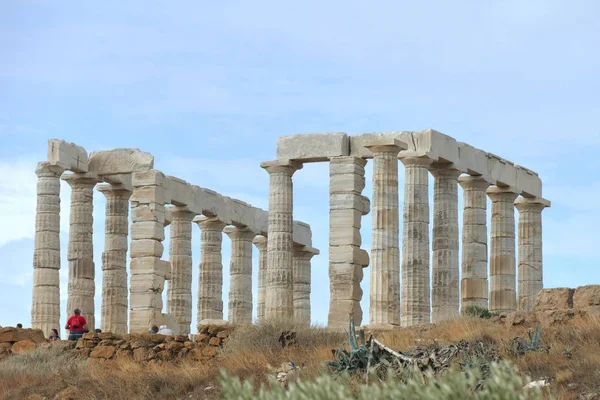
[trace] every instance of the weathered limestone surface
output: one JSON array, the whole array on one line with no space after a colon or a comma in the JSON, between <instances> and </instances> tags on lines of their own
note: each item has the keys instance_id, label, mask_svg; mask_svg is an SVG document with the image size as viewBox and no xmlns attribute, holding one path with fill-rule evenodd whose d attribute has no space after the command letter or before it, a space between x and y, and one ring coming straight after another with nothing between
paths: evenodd
<instances>
[{"instance_id":1,"label":"weathered limestone surface","mask_svg":"<svg viewBox=\"0 0 600 400\"><path fill-rule=\"evenodd\" d=\"M264 319L265 311L265 300L266 278L267 254L267 238L263 236L256 236L253 241L254 245L256 246L259 251L258 262L258 279L257 302L257 321L261 323Z\"/></svg>"},{"instance_id":2,"label":"weathered limestone surface","mask_svg":"<svg viewBox=\"0 0 600 400\"><path fill-rule=\"evenodd\" d=\"M461 172L446 164L436 164L431 165L430 171L434 177L434 212L432 238L432 289L431 293L432 299L432 322L435 323L458 316L459 310L459 255L458 220L458 185L457 180Z\"/></svg>"},{"instance_id":3,"label":"weathered limestone surface","mask_svg":"<svg viewBox=\"0 0 600 400\"><path fill-rule=\"evenodd\" d=\"M483 176L460 176L458 181L463 189L463 199L464 205L462 239L462 270L461 293L461 308L463 312L469 307L474 307L488 308L488 277L487 216L487 198L486 191L490 184Z\"/></svg>"},{"instance_id":4,"label":"weathered limestone surface","mask_svg":"<svg viewBox=\"0 0 600 400\"><path fill-rule=\"evenodd\" d=\"M150 171L154 166L154 158L150 153L144 152L138 149L122 149L92 152L89 159L89 170L99 175L108 175L129 174L144 171Z\"/></svg>"},{"instance_id":5,"label":"weathered limestone surface","mask_svg":"<svg viewBox=\"0 0 600 400\"><path fill-rule=\"evenodd\" d=\"M310 326L311 318L310 296L311 290L311 260L313 256L319 254L318 250L311 248L295 246L293 258L293 291L294 313L294 321L299 324L306 326Z\"/></svg>"},{"instance_id":6,"label":"weathered limestone surface","mask_svg":"<svg viewBox=\"0 0 600 400\"><path fill-rule=\"evenodd\" d=\"M74 172L88 172L88 155L85 149L73 143L66 142L58 139L48 139L48 164L54 166L61 168L63 170L70 170Z\"/></svg>"},{"instance_id":7,"label":"weathered limestone surface","mask_svg":"<svg viewBox=\"0 0 600 400\"><path fill-rule=\"evenodd\" d=\"M225 228L225 232L231 240L230 273L230 287L228 309L228 319L231 324L252 324L252 241L257 234L246 228L232 227Z\"/></svg>"},{"instance_id":8,"label":"weathered limestone surface","mask_svg":"<svg viewBox=\"0 0 600 400\"><path fill-rule=\"evenodd\" d=\"M423 157L415 157L409 152L401 152L400 158L405 167L405 174L402 257L402 309L401 320L402 326L408 326L430 322L430 289L429 254L429 227L428 168L431 163L431 159Z\"/></svg>"},{"instance_id":9,"label":"weathered limestone surface","mask_svg":"<svg viewBox=\"0 0 600 400\"><path fill-rule=\"evenodd\" d=\"M197 317L197 321L208 320L223 320L223 305L222 296L223 274L222 256L221 252L222 248L222 233L226 224L216 218L208 218L203 216L199 216L194 219L201 231L201 256L199 270Z\"/></svg>"},{"instance_id":10,"label":"weathered limestone surface","mask_svg":"<svg viewBox=\"0 0 600 400\"><path fill-rule=\"evenodd\" d=\"M489 309L493 312L511 312L517 310L516 291L515 232L514 207L513 203L518 195L509 188L504 188L492 186L486 190L492 202L490 265L490 295Z\"/></svg>"},{"instance_id":11,"label":"weathered limestone surface","mask_svg":"<svg viewBox=\"0 0 600 400\"><path fill-rule=\"evenodd\" d=\"M372 228L370 294L370 324L381 324L400 325L400 270L399 237L398 194L398 154L401 148L401 141L394 140L381 140L366 142L365 146L373 153L373 198L372 213L373 219Z\"/></svg>"},{"instance_id":12,"label":"weathered limestone surface","mask_svg":"<svg viewBox=\"0 0 600 400\"><path fill-rule=\"evenodd\" d=\"M35 173L38 177L37 188L37 199L33 267L33 290L31 316L33 329L41 329L46 336L54 328L60 326L60 290L59 286L60 254L60 177L63 172L63 168L52 166L45 161L37 165Z\"/></svg>"},{"instance_id":13,"label":"weathered limestone surface","mask_svg":"<svg viewBox=\"0 0 600 400\"><path fill-rule=\"evenodd\" d=\"M288 160L277 160L260 164L269 173L270 179L269 206L268 235L267 276L265 315L266 320L293 320L293 279L292 275L293 263L293 234L292 230L293 218L293 189L292 176L296 170L302 168L302 164Z\"/></svg>"},{"instance_id":14,"label":"weathered limestone surface","mask_svg":"<svg viewBox=\"0 0 600 400\"><path fill-rule=\"evenodd\" d=\"M191 334L192 305L192 221L196 214L183 207L173 207L170 211L171 218L170 231L169 256L171 264L171 279L168 283L167 294L167 313L178 323L180 334Z\"/></svg>"},{"instance_id":15,"label":"weathered limestone surface","mask_svg":"<svg viewBox=\"0 0 600 400\"><path fill-rule=\"evenodd\" d=\"M331 157L348 156L349 152L349 140L347 134L340 132L335 133L320 133L302 134L279 137L277 143L277 159L297 159L303 162L309 162L326 161Z\"/></svg>"},{"instance_id":16,"label":"weathered limestone surface","mask_svg":"<svg viewBox=\"0 0 600 400\"><path fill-rule=\"evenodd\" d=\"M361 194L365 186L365 169L366 161L360 158L343 156L330 158L330 172L329 255L330 301L328 319L328 326L335 328L346 328L348 321L348 314L352 314L357 325L361 324L363 314L360 303L363 292L360 286L363 276L363 268L368 265L368 256L364 250L360 249L362 239L360 232L362 216L368 214L370 206L369 199Z\"/></svg>"},{"instance_id":17,"label":"weathered limestone surface","mask_svg":"<svg viewBox=\"0 0 600 400\"><path fill-rule=\"evenodd\" d=\"M519 212L518 233L518 311L531 311L535 303L537 294L542 290L543 286L542 240L542 214L543 209L549 206L549 202L538 198L527 198L521 197L516 200L514 204Z\"/></svg>"},{"instance_id":18,"label":"weathered limestone surface","mask_svg":"<svg viewBox=\"0 0 600 400\"><path fill-rule=\"evenodd\" d=\"M146 332L151 325L161 325L165 320L162 313L163 304L162 297L165 279L171 279L171 263L161 259L163 251L165 208L164 204L165 192L165 177L160 171L150 170L149 171L134 173L132 179L134 190L131 197L132 225L131 229L132 239L130 245L130 255L131 259L130 268L131 275L130 282L130 332Z\"/></svg>"},{"instance_id":19,"label":"weathered limestone surface","mask_svg":"<svg viewBox=\"0 0 600 400\"><path fill-rule=\"evenodd\" d=\"M97 189L104 194L106 198L105 221L105 247L102 257L102 310L101 327L102 331L118 334L128 333L128 288L127 261L129 217L129 199L132 192L106 184L100 184Z\"/></svg>"},{"instance_id":20,"label":"weathered limestone surface","mask_svg":"<svg viewBox=\"0 0 600 400\"><path fill-rule=\"evenodd\" d=\"M71 196L69 241L67 258L69 263L69 276L67 310L69 315L77 308L81 310L81 315L85 317L90 330L95 329L95 307L94 303L95 289L95 266L93 258L93 193L94 187L98 181L97 177L87 173L74 173L72 174L63 174L62 178L71 186Z\"/></svg>"}]
</instances>

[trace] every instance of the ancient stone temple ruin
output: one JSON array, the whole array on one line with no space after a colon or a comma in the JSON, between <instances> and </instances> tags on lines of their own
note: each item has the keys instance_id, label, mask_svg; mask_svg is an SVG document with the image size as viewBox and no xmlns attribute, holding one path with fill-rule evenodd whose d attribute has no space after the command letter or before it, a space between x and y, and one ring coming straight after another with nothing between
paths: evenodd
<instances>
[{"instance_id":1,"label":"ancient stone temple ruin","mask_svg":"<svg viewBox=\"0 0 600 400\"><path fill-rule=\"evenodd\" d=\"M363 268L370 264L370 325L402 326L441 321L458 315L460 309L477 306L500 312L532 309L537 294L542 288L542 230L541 211L551 203L542 198L542 182L535 172L433 130L418 132L367 133L350 136L344 133L305 134L280 137L277 144L277 160L262 164L271 175L270 210L287 217L269 225L269 240L275 233L278 238L291 235L292 196L292 174L308 162L329 162L330 197L329 268L330 288L329 327L345 327L350 313L358 324L363 320L361 307ZM285 246L268 240L268 270L291 271L291 250L288 239ZM266 318L292 314L291 305L282 302L280 293L268 291L266 301L275 305L277 309L267 307ZM370 255L361 246L361 218L372 210L372 235ZM462 278L459 283L458 185L462 187L464 202L462 236ZM402 246L399 237L400 218L398 178L400 161L404 167L404 197ZM365 186L365 166L368 159L373 161L373 193L370 201L362 193ZM488 235L486 203L488 196L492 201L488 291ZM430 239L429 173L434 177L432 235ZM518 269L515 245L515 207L519 212L518 235Z\"/></svg>"},{"instance_id":2,"label":"ancient stone temple ruin","mask_svg":"<svg viewBox=\"0 0 600 400\"><path fill-rule=\"evenodd\" d=\"M259 283L258 300L259 319L264 317L267 270L267 240L269 213L246 203L188 183L175 177L167 176L155 169L153 155L134 149L121 149L89 153L75 144L53 139L49 141L48 160L38 164L36 170L38 178L32 314L32 327L48 332L60 323L60 293L59 282L60 256L60 178L71 186L70 221L68 252L69 273L67 313L78 307L87 319L90 331L95 328L95 267L93 259L93 198L95 186L106 198L105 246L102 255L102 281L101 330L116 333L145 332L153 325L167 324L178 333L189 333L192 316L192 225L197 224L201 231L201 256L197 306L197 320L223 320L223 269L221 256L223 232L231 238L230 294L228 322L233 323L247 323L252 321L252 243L259 249ZM281 282L294 290L290 294L294 320L303 324L310 324L310 258L320 252L311 246L311 230L307 224L290 219L288 227L294 274L290 271ZM165 227L171 224L169 260L162 260ZM167 313L163 314L162 293L167 280Z\"/></svg>"},{"instance_id":3,"label":"ancient stone temple ruin","mask_svg":"<svg viewBox=\"0 0 600 400\"><path fill-rule=\"evenodd\" d=\"M259 250L257 320L291 320L305 325L310 323L311 259L320 252L312 246L310 225L293 220L293 175L307 162L329 162L330 200L329 261L330 297L328 327L345 327L351 314L358 325L363 321L361 308L363 268L370 266L369 324L376 326L406 326L447 320L472 305L498 312L530 311L543 284L541 211L551 203L542 197L542 182L535 172L433 130L418 132L367 133L350 136L344 133L321 133L279 137L276 160L261 163L271 179L268 212L154 170L154 156L133 148L87 153L82 147L56 139L49 140L48 160L37 164L38 185L32 314L32 326L47 332L60 324L60 179L65 180L72 188L68 252L69 276L67 309L81 308L90 328L95 328L95 271L92 235L94 187L106 197L105 247L102 256L102 283L101 330L116 333L143 332L153 325L167 324L179 333L190 333L193 307L192 290L192 230L195 223L201 230L197 320L223 320L223 269L221 253L223 232L231 239L229 323L252 323L252 244ZM361 248L361 219L372 212L372 236L370 253ZM373 161L373 193L371 199L363 195L367 159ZM401 220L399 206L399 160L404 167L404 205ZM458 186L464 194L462 245L459 239ZM169 260L162 260L165 227L170 224ZM433 221L430 221L429 174L433 175ZM492 202L488 263L487 198ZM163 314L162 293L167 280L167 311ZM516 251L515 207L518 212L518 259ZM459 267L459 252L462 248L462 263ZM403 234L400 244L400 221Z\"/></svg>"}]
</instances>

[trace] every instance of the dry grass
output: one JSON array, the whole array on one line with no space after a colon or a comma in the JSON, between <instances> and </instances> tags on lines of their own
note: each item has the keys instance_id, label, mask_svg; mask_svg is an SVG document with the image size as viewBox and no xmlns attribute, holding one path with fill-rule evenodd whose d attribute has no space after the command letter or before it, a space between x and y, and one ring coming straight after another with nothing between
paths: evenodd
<instances>
[{"instance_id":1,"label":"dry grass","mask_svg":"<svg viewBox=\"0 0 600 400\"><path fill-rule=\"evenodd\" d=\"M218 397L218 369L223 368L244 379L251 378L258 384L265 383L268 375L272 374L270 366L277 367L283 362L291 361L304 366L303 379L313 379L322 372L322 362L331 358L331 348L337 348L345 339L345 335L318 328L297 330L297 346L283 349L278 341L279 335L286 327L272 326L254 326L236 330L226 346L226 350L215 360L201 364L190 362L157 366L145 366L121 360L103 364L74 358L65 353L59 354L44 350L25 356L14 356L0 363L0 399L23 399L35 394L51 399L58 393L71 387L77 399L137 399L150 398L173 399L212 399ZM548 378L553 382L551 390L558 398L575 399L579 393L594 393L600 389L600 320L575 318L570 324L546 329L542 336L542 343L551 347L550 352L531 352L522 357L512 358L504 343L517 336L526 336L529 327L523 326L510 328L487 320L464 318L432 326L408 328L376 335L381 341L398 350L405 350L417 345L426 345L437 341L441 343L455 343L462 339L471 340L478 339L496 343L503 358L512 359L524 374L534 379Z\"/></svg>"}]
</instances>

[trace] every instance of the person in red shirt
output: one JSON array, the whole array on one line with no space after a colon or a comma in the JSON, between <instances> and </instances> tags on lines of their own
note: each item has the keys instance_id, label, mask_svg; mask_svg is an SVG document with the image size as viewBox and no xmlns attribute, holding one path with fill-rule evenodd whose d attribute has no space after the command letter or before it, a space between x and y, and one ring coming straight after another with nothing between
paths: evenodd
<instances>
[{"instance_id":1,"label":"person in red shirt","mask_svg":"<svg viewBox=\"0 0 600 400\"><path fill-rule=\"evenodd\" d=\"M73 314L68 320L66 324L65 329L69 330L69 335L68 340L77 340L82 337L83 333L88 331L86 319L80 315L81 313L79 309L75 309Z\"/></svg>"}]
</instances>

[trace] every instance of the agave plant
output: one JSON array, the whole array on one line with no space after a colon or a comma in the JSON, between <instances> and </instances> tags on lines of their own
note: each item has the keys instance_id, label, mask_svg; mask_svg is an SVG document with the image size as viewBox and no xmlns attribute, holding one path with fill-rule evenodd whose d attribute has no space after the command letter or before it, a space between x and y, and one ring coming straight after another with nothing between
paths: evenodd
<instances>
[{"instance_id":1,"label":"agave plant","mask_svg":"<svg viewBox=\"0 0 600 400\"><path fill-rule=\"evenodd\" d=\"M349 328L346 332L348 339L347 343L349 349L344 345L337 349L331 350L334 360L328 362L328 366L337 373L348 372L366 371L373 362L374 356L372 346L369 347L366 342L364 332L360 331L357 338L355 323L351 316L349 324ZM372 344L372 338L368 341Z\"/></svg>"}]
</instances>

